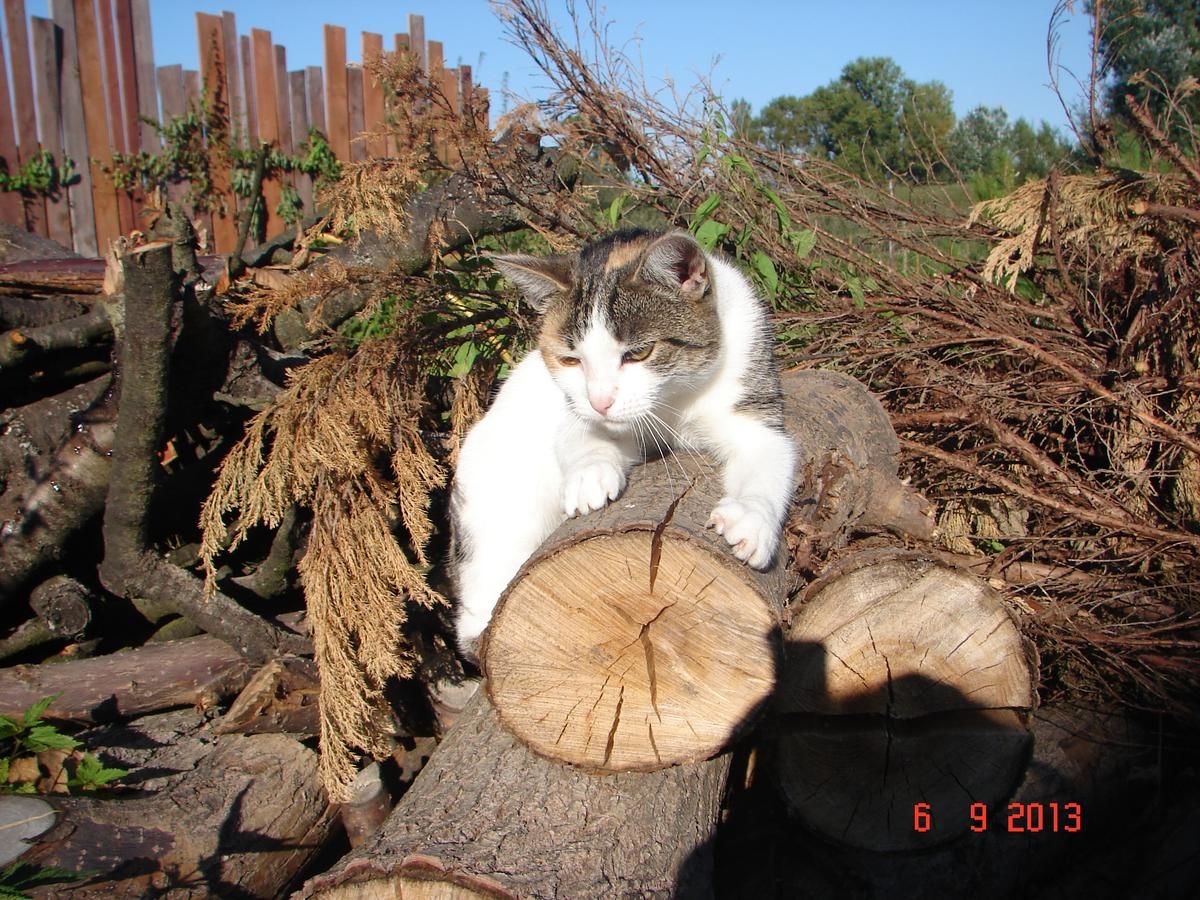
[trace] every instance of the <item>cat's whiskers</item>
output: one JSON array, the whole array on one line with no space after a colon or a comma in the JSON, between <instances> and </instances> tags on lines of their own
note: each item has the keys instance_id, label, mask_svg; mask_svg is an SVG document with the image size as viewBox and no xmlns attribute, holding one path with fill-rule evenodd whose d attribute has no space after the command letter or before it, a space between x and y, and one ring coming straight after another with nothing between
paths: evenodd
<instances>
[{"instance_id":1,"label":"cat's whiskers","mask_svg":"<svg viewBox=\"0 0 1200 900\"><path fill-rule=\"evenodd\" d=\"M643 434L648 434L655 444L659 459L667 467L665 471L671 493L676 492L672 476L666 458L671 452L669 446L665 451L658 438L648 427L643 432L643 427L650 424L644 420L644 416L640 415L633 420L635 432L643 450L643 460L649 461L648 447L643 438Z\"/></svg>"},{"instance_id":2,"label":"cat's whiskers","mask_svg":"<svg viewBox=\"0 0 1200 900\"><path fill-rule=\"evenodd\" d=\"M666 426L665 422L653 412L648 411L641 416L651 433L655 435L655 442L661 453L664 443L667 449L662 454L662 458L667 469L668 480L671 482L669 464L666 457L671 458L679 469L685 481L689 479L687 471L680 461L675 451L675 446L668 436L671 429L667 427L668 434L664 434L659 425ZM661 438L662 444L658 443ZM674 491L673 483L671 490Z\"/></svg>"},{"instance_id":3,"label":"cat's whiskers","mask_svg":"<svg viewBox=\"0 0 1200 900\"><path fill-rule=\"evenodd\" d=\"M658 423L673 439L672 443L679 448L687 452L696 464L708 473L715 471L703 451L698 448L688 440L675 428L655 413L650 412L646 414Z\"/></svg>"}]
</instances>

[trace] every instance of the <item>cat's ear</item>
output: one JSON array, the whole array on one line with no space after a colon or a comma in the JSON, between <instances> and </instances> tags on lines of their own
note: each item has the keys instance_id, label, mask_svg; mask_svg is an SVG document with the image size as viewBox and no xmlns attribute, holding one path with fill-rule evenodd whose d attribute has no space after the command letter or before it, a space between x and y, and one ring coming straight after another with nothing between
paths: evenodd
<instances>
[{"instance_id":1,"label":"cat's ear","mask_svg":"<svg viewBox=\"0 0 1200 900\"><path fill-rule=\"evenodd\" d=\"M542 257L522 254L490 256L493 263L502 274L519 288L527 302L538 312L543 312L551 297L557 294L569 292L573 283L575 263L574 256L556 255Z\"/></svg>"},{"instance_id":2,"label":"cat's ear","mask_svg":"<svg viewBox=\"0 0 1200 900\"><path fill-rule=\"evenodd\" d=\"M699 244L686 232L677 231L665 234L655 240L646 251L638 273L642 278L678 290L682 298L689 300L700 300L708 290L709 280L707 261Z\"/></svg>"}]
</instances>

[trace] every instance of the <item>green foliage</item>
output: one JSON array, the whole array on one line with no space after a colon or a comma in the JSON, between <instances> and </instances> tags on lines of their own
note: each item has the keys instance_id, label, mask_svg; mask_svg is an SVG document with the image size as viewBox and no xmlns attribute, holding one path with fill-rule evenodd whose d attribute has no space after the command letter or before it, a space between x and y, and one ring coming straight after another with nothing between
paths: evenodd
<instances>
[{"instance_id":1,"label":"green foliage","mask_svg":"<svg viewBox=\"0 0 1200 900\"><path fill-rule=\"evenodd\" d=\"M894 174L921 181L934 175L938 148L954 124L951 92L939 82L918 83L904 77L901 68L887 57L860 58L846 65L838 78L804 97L782 96L770 101L756 120L768 144L788 151L813 154L835 162L857 175L867 177Z\"/></svg>"},{"instance_id":2,"label":"green foliage","mask_svg":"<svg viewBox=\"0 0 1200 900\"><path fill-rule=\"evenodd\" d=\"M173 184L188 184L186 200L197 211L223 212L226 198L214 190L214 173L220 168L228 168L231 188L235 194L248 200L254 191L255 173L262 150L232 147L228 119L223 109L214 109L205 93L188 112L163 123L146 119L158 131L163 143L163 151L153 154L142 151L132 154L115 153L107 168L117 189L126 191L164 189ZM300 173L311 176L318 190L336 181L341 176L341 166L324 136L315 129L310 129L308 136L295 155L285 154L276 147L268 148L264 161L264 179L278 178L282 173ZM281 202L275 211L289 224L293 224L304 215L300 198L291 185L283 184ZM251 233L257 233L256 223L252 223Z\"/></svg>"},{"instance_id":3,"label":"green foliage","mask_svg":"<svg viewBox=\"0 0 1200 900\"><path fill-rule=\"evenodd\" d=\"M28 898L26 891L45 885L72 882L91 876L89 872L77 872L55 867L43 867L18 860L0 870L0 898Z\"/></svg>"},{"instance_id":4,"label":"green foliage","mask_svg":"<svg viewBox=\"0 0 1200 900\"><path fill-rule=\"evenodd\" d=\"M15 191L27 196L56 196L62 188L73 183L78 177L72 160L66 158L61 165L56 164L52 155L47 150L41 149L14 173L0 171L0 191Z\"/></svg>"},{"instance_id":5,"label":"green foliage","mask_svg":"<svg viewBox=\"0 0 1200 900\"><path fill-rule=\"evenodd\" d=\"M59 731L55 725L43 721L42 716L58 695L52 695L39 701L24 711L19 720L0 715L0 790L8 790L18 793L33 793L36 785L25 782L7 784L11 766L16 759L49 750L76 751L81 745L78 740ZM68 787L92 790L107 785L129 773L125 769L105 767L93 754L85 753L80 757L73 776L68 779Z\"/></svg>"},{"instance_id":6,"label":"green foliage","mask_svg":"<svg viewBox=\"0 0 1200 900\"><path fill-rule=\"evenodd\" d=\"M947 154L953 169L970 184L974 200L979 201L1003 195L1029 180L1046 176L1050 170L1068 160L1073 148L1057 131L1044 121L1036 130L1024 117L1010 124L1005 109L998 107L978 106L966 114L951 131L947 143Z\"/></svg>"},{"instance_id":7,"label":"green foliage","mask_svg":"<svg viewBox=\"0 0 1200 900\"><path fill-rule=\"evenodd\" d=\"M81 758L74 774L68 781L68 787L86 790L94 790L112 783L128 774L128 770L116 767L105 767L94 755L87 753Z\"/></svg>"},{"instance_id":8,"label":"green foliage","mask_svg":"<svg viewBox=\"0 0 1200 900\"><path fill-rule=\"evenodd\" d=\"M1186 139L1192 125L1200 122L1200 53L1200 21L1195 0L1106 0L1101 4L1087 3L1088 14L1099 8L1100 57L1104 68L1110 75L1106 91L1106 104L1110 113L1127 119L1128 113L1124 98L1127 94L1148 105L1155 118L1171 120L1168 129L1173 140Z\"/></svg>"},{"instance_id":9,"label":"green foliage","mask_svg":"<svg viewBox=\"0 0 1200 900\"><path fill-rule=\"evenodd\" d=\"M19 721L0 715L0 754L9 761L18 756L53 749L71 751L79 746L78 741L58 731L56 727L42 721L41 716L58 695L54 695L43 699L27 709Z\"/></svg>"}]
</instances>

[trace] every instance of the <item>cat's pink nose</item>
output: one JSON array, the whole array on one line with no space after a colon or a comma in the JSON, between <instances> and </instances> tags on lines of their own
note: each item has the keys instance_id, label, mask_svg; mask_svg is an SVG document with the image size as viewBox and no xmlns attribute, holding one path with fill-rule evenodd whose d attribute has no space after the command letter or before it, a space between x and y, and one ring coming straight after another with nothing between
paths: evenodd
<instances>
[{"instance_id":1,"label":"cat's pink nose","mask_svg":"<svg viewBox=\"0 0 1200 900\"><path fill-rule=\"evenodd\" d=\"M591 406L601 415L606 415L613 404L616 396L612 394L598 395L589 394L589 401Z\"/></svg>"}]
</instances>

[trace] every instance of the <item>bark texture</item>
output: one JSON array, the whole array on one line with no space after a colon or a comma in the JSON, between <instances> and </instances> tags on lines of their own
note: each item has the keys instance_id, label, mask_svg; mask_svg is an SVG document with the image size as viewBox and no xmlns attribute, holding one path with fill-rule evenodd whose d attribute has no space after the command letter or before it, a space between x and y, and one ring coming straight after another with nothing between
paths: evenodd
<instances>
[{"instance_id":1,"label":"bark texture","mask_svg":"<svg viewBox=\"0 0 1200 900\"><path fill-rule=\"evenodd\" d=\"M379 831L326 874L307 882L300 897L347 898L389 897L452 898L479 897L576 898L710 896L712 881L711 843L729 764L727 757L652 773L593 775L534 756L500 726L493 708L480 691Z\"/></svg>"},{"instance_id":2,"label":"bark texture","mask_svg":"<svg viewBox=\"0 0 1200 900\"><path fill-rule=\"evenodd\" d=\"M105 556L99 572L106 587L115 594L158 599L256 661L264 661L283 652L303 650L302 641L216 591L205 597L200 579L166 561L150 549L150 506L159 469L167 404L170 349L182 299L181 269L171 256L178 255L179 246L160 241L137 249L125 261L126 328L120 354L121 389L119 423L113 450L114 476L110 484L104 515Z\"/></svg>"},{"instance_id":3,"label":"bark texture","mask_svg":"<svg viewBox=\"0 0 1200 900\"><path fill-rule=\"evenodd\" d=\"M26 858L37 864L97 873L82 883L41 889L38 896L129 898L153 896L190 897L273 897L281 895L300 871L324 845L330 833L332 817L316 775L317 754L294 739L283 735L213 736L194 712L144 720L135 726L92 737L93 745L113 744L103 755L132 769L128 780L137 782L137 796L99 799L75 797L54 801L59 810L59 824L40 839Z\"/></svg>"},{"instance_id":4,"label":"bark texture","mask_svg":"<svg viewBox=\"0 0 1200 900\"><path fill-rule=\"evenodd\" d=\"M251 671L243 656L223 641L208 635L177 641L158 642L115 654L48 665L21 665L0 669L0 714L19 719L24 709L47 696L57 695L45 713L48 719L92 723L106 722L182 706L208 706L239 691L248 681Z\"/></svg>"}]
</instances>

